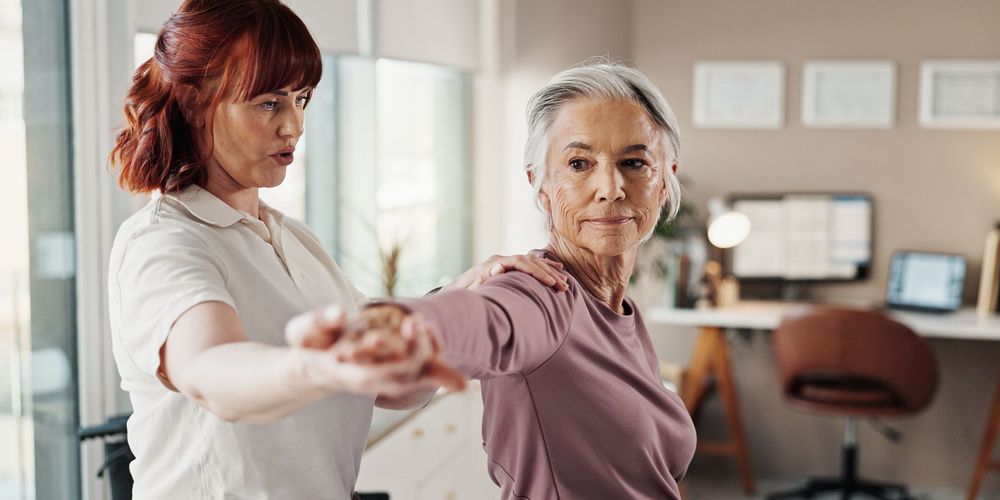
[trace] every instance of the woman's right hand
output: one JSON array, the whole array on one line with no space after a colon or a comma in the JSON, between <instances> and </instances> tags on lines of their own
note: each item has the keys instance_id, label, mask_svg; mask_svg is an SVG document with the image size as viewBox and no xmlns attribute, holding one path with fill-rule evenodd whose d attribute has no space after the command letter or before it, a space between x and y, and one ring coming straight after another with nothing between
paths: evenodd
<instances>
[{"instance_id":1,"label":"woman's right hand","mask_svg":"<svg viewBox=\"0 0 1000 500\"><path fill-rule=\"evenodd\" d=\"M336 307L308 312L294 318L286 325L286 339L290 346L304 348L302 352L311 379L333 391L344 391L362 394L379 394L385 396L403 395L440 386L452 389L464 388L464 376L440 360L440 346L431 326L418 317L410 316L397 307L385 305L367 308L355 318L349 321L344 313Z\"/></svg>"},{"instance_id":2,"label":"woman's right hand","mask_svg":"<svg viewBox=\"0 0 1000 500\"><path fill-rule=\"evenodd\" d=\"M543 257L530 254L508 256L494 255L469 269L454 281L444 286L441 290L474 289L496 276L511 271L520 271L528 274L547 286L551 286L558 291L568 290L568 279L563 271L564 265L559 262Z\"/></svg>"}]
</instances>

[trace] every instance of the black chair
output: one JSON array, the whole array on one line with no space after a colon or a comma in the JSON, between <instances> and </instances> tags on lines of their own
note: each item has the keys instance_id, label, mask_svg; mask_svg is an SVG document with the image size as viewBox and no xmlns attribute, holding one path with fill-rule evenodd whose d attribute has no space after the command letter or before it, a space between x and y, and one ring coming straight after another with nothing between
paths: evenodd
<instances>
[{"instance_id":1,"label":"black chair","mask_svg":"<svg viewBox=\"0 0 1000 500\"><path fill-rule=\"evenodd\" d=\"M132 496L133 479L129 470L129 464L135 458L129 447L127 440L127 429L126 425L129 414L110 416L104 424L79 429L78 435L81 442L91 439L103 438L105 459L98 471L96 476L101 477L107 472L112 500L131 500Z\"/></svg>"},{"instance_id":2,"label":"black chair","mask_svg":"<svg viewBox=\"0 0 1000 500\"><path fill-rule=\"evenodd\" d=\"M104 424L79 429L78 434L81 442L99 438L104 439L104 449L105 459L97 473L97 477L103 477L107 472L112 500L132 500L133 479L128 466L135 457L127 443L127 421L131 414L123 414L108 418ZM390 500L389 494L377 492L378 493L357 493L357 500Z\"/></svg>"}]
</instances>

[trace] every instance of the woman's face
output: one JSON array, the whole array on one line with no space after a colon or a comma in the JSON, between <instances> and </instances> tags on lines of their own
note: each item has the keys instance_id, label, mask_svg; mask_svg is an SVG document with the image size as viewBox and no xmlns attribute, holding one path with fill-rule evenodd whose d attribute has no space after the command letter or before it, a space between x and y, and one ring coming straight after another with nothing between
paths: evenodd
<instances>
[{"instance_id":1,"label":"woman's face","mask_svg":"<svg viewBox=\"0 0 1000 500\"><path fill-rule=\"evenodd\" d=\"M292 163L295 146L303 132L303 112L312 92L309 88L298 90L285 88L256 96L243 102L227 97L215 110L212 123L212 152L209 162L209 176L223 174L242 188L275 187L283 181L287 166Z\"/></svg>"},{"instance_id":2,"label":"woman's face","mask_svg":"<svg viewBox=\"0 0 1000 500\"><path fill-rule=\"evenodd\" d=\"M643 237L653 229L667 194L664 168L676 169L676 164L668 164L668 155L663 135L639 104L631 102L578 99L562 106L549 129L546 157L546 174L540 193L541 200L552 219L554 236L563 239L572 246L587 250L599 256L617 256L635 248Z\"/></svg>"}]
</instances>

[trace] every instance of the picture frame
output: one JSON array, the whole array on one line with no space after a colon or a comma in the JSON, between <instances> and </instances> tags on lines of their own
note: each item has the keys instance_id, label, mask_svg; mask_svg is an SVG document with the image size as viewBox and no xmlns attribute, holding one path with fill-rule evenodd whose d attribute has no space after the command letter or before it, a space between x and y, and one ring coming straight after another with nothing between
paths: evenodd
<instances>
[{"instance_id":1,"label":"picture frame","mask_svg":"<svg viewBox=\"0 0 1000 500\"><path fill-rule=\"evenodd\" d=\"M848 128L889 129L895 124L896 70L894 62L887 60L858 60L854 61L807 61L803 68L802 122L808 128Z\"/></svg>"},{"instance_id":2,"label":"picture frame","mask_svg":"<svg viewBox=\"0 0 1000 500\"><path fill-rule=\"evenodd\" d=\"M779 61L713 61L696 63L694 69L694 95L693 122L696 127L703 128L755 129L781 129L784 124L785 65Z\"/></svg>"},{"instance_id":3,"label":"picture frame","mask_svg":"<svg viewBox=\"0 0 1000 500\"><path fill-rule=\"evenodd\" d=\"M931 60L921 63L919 122L923 128L973 129L1000 129L1000 60Z\"/></svg>"}]
</instances>

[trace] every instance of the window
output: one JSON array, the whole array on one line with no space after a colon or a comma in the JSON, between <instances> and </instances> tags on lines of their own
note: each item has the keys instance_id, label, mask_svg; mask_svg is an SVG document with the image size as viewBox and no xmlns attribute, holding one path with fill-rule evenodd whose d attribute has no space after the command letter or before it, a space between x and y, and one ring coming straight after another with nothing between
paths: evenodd
<instances>
[{"instance_id":1,"label":"window","mask_svg":"<svg viewBox=\"0 0 1000 500\"><path fill-rule=\"evenodd\" d=\"M307 186L311 210L306 219L331 249L352 282L370 297L387 296L390 290L397 296L418 296L460 274L468 265L469 247L467 78L461 71L432 65L385 59L339 57L335 65L327 63L326 68L336 67L334 83L320 89L313 114L307 116L306 134L311 145L320 144L308 151L325 156L309 160L310 179Z\"/></svg>"},{"instance_id":2,"label":"window","mask_svg":"<svg viewBox=\"0 0 1000 500\"><path fill-rule=\"evenodd\" d=\"M2 169L5 182L0 183L0 207L5 213L4 231L7 241L0 248L0 444L0 499L75 498L80 496L76 354L75 257L69 84L66 3L56 0L0 0L0 56L6 65L0 76L0 146L6 154Z\"/></svg>"}]
</instances>

